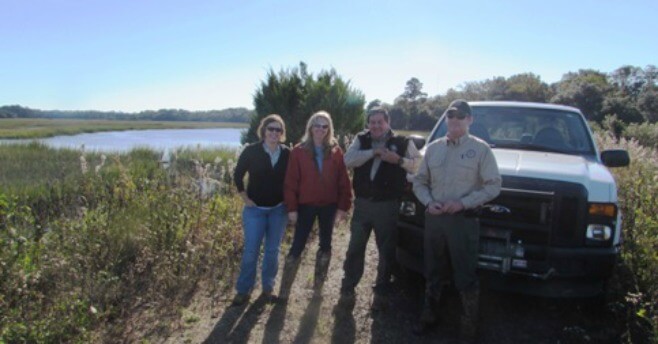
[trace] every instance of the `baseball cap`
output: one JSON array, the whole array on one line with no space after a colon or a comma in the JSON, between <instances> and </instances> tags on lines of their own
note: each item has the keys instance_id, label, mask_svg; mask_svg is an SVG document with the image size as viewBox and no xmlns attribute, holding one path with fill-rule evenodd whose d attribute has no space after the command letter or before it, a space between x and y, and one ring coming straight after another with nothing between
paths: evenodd
<instances>
[{"instance_id":1,"label":"baseball cap","mask_svg":"<svg viewBox=\"0 0 658 344\"><path fill-rule=\"evenodd\" d=\"M464 114L468 116L472 115L470 106L469 105L465 100L461 99L457 99L457 100L452 101L448 107L445 112L446 114L450 112L456 112Z\"/></svg>"}]
</instances>

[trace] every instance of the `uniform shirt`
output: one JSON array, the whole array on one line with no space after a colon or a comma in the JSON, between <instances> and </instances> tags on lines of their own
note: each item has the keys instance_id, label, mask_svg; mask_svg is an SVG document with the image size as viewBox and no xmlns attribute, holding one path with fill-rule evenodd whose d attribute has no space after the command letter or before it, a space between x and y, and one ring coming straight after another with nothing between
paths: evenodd
<instances>
[{"instance_id":1,"label":"uniform shirt","mask_svg":"<svg viewBox=\"0 0 658 344\"><path fill-rule=\"evenodd\" d=\"M447 137L443 137L433 142L427 147L425 155L414 178L413 185L413 191L421 203L425 205L432 201L444 202L450 200L460 200L466 209L475 208L495 198L500 192L502 181L495 158L488 144L479 138L469 135L465 135L454 141L449 141Z\"/></svg>"}]
</instances>

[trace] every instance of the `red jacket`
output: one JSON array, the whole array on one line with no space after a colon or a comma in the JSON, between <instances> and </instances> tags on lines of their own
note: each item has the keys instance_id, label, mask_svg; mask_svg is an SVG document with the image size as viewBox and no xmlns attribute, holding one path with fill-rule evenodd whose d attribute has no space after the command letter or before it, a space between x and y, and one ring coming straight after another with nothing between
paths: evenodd
<instances>
[{"instance_id":1,"label":"red jacket","mask_svg":"<svg viewBox=\"0 0 658 344\"><path fill-rule=\"evenodd\" d=\"M337 146L332 149L330 154L324 155L322 173L320 173L314 160L313 153L299 144L291 151L286 174L284 188L284 199L288 212L297 211L299 204L322 206L336 203L339 210L347 211L351 208L352 196L352 191L346 167L344 163L342 150Z\"/></svg>"}]
</instances>

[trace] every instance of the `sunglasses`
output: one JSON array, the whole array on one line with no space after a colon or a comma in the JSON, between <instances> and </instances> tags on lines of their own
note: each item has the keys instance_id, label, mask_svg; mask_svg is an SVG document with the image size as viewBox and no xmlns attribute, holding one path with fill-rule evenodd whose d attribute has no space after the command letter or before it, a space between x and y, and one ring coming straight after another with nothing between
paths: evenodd
<instances>
[{"instance_id":1,"label":"sunglasses","mask_svg":"<svg viewBox=\"0 0 658 344\"><path fill-rule=\"evenodd\" d=\"M274 127L266 127L267 130L271 132L282 133L283 131L283 129L282 128Z\"/></svg>"},{"instance_id":2,"label":"sunglasses","mask_svg":"<svg viewBox=\"0 0 658 344\"><path fill-rule=\"evenodd\" d=\"M313 127L315 128L328 129L329 127L329 125L327 124L321 125L323 124L314 124Z\"/></svg>"},{"instance_id":3,"label":"sunglasses","mask_svg":"<svg viewBox=\"0 0 658 344\"><path fill-rule=\"evenodd\" d=\"M451 112L447 114L447 118L450 119L456 118L461 120L466 118L467 116L467 115L463 113L459 113Z\"/></svg>"}]
</instances>

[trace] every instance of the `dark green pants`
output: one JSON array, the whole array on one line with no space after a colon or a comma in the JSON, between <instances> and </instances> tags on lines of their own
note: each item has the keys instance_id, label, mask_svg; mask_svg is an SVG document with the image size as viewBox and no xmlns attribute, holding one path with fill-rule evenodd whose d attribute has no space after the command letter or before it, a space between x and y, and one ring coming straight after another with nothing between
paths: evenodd
<instances>
[{"instance_id":1,"label":"dark green pants","mask_svg":"<svg viewBox=\"0 0 658 344\"><path fill-rule=\"evenodd\" d=\"M479 221L475 218L467 218L460 214L452 215L431 215L426 212L424 236L424 254L426 285L427 290L432 294L438 293L443 286L453 279L456 287L459 291L468 291L478 287L478 278L476 273L479 238Z\"/></svg>"},{"instance_id":2,"label":"dark green pants","mask_svg":"<svg viewBox=\"0 0 658 344\"><path fill-rule=\"evenodd\" d=\"M353 290L363 276L366 247L371 233L374 229L379 256L376 286L382 286L390 281L392 266L395 262L397 223L400 202L396 200L390 201L372 201L356 197L354 204L354 210L350 227L351 235L344 265L344 277L342 283L342 290Z\"/></svg>"}]
</instances>

